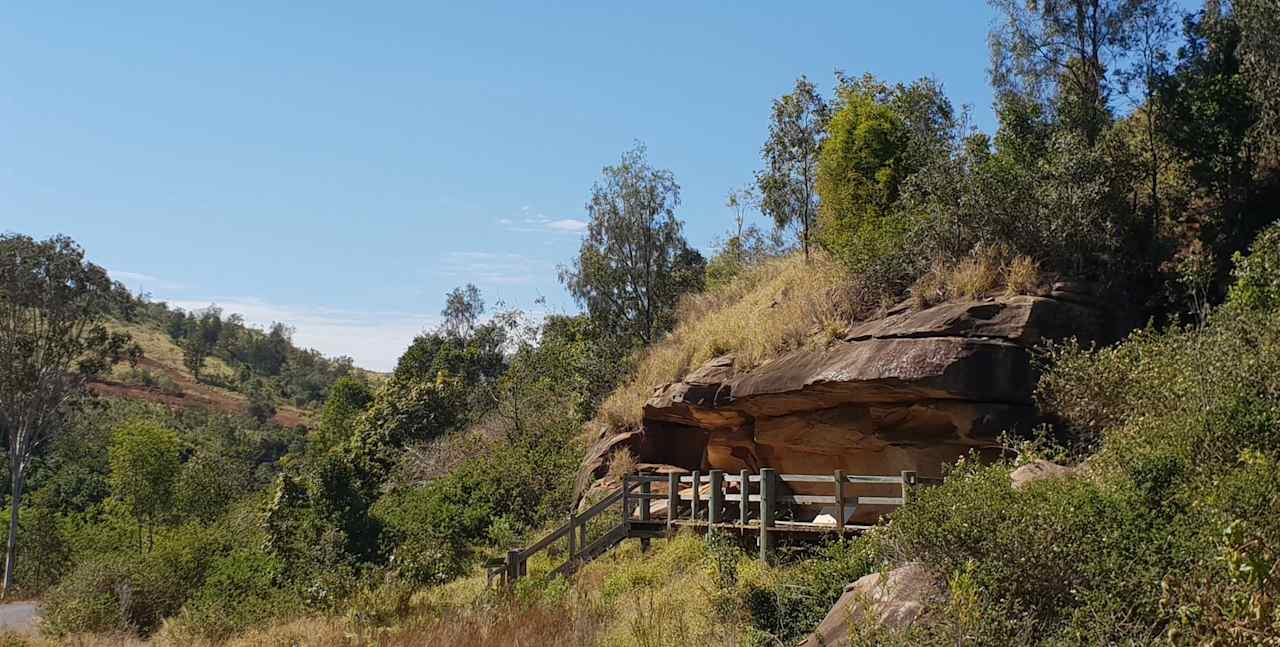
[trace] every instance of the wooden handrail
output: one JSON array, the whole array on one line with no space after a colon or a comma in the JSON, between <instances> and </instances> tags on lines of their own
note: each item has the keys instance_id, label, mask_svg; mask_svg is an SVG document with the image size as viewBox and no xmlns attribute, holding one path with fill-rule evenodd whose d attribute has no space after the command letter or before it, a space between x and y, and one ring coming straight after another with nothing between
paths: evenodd
<instances>
[{"instance_id":1,"label":"wooden handrail","mask_svg":"<svg viewBox=\"0 0 1280 647\"><path fill-rule=\"evenodd\" d=\"M639 538L643 549L656 533L675 531L678 526L691 523L710 532L716 527L759 532L761 560L771 559L778 532L830 532L863 531L871 526L848 524L846 512L862 506L901 506L909 502L915 487L940 483L941 479L919 477L914 471L904 471L897 475L847 475L838 470L829 475L783 474L765 467L758 475L742 470L735 474L712 469L708 475L695 470L687 476L673 472L663 475L649 474L625 476L621 485L582 512L569 515L569 520L525 548L507 551L506 560L491 560L484 565L490 581L500 575L508 586L527 574L528 559L567 537L567 560L551 571L551 576L572 574L584 562L592 559L629 537ZM835 505L835 524L776 520L777 505ZM621 502L621 522L593 540L588 540L588 526L597 517ZM897 485L901 490L900 496L867 496L846 494L846 486L859 485ZM832 495L802 494L789 491L788 484L827 484L834 490ZM651 518L652 500L667 500L665 520ZM650 487L655 483L666 484L668 492L654 493ZM737 504L738 512L736 520L724 508L731 503ZM737 483L737 493L728 492L729 483ZM692 484L687 494L681 491L684 484ZM702 489L705 485L711 487L705 498ZM752 520L751 511L753 504L758 514Z\"/></svg>"}]
</instances>

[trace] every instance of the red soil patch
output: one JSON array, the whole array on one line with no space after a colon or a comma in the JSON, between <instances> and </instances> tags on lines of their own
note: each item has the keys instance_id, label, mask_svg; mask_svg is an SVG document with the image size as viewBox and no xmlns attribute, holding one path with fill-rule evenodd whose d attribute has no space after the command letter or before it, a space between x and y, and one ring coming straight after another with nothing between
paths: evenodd
<instances>
[{"instance_id":1,"label":"red soil patch","mask_svg":"<svg viewBox=\"0 0 1280 647\"><path fill-rule=\"evenodd\" d=\"M134 384L127 384L110 380L99 380L90 384L90 389L95 395L136 399L163 404L172 408L190 408L195 407L216 410L231 414L245 415L247 410L247 399L240 394L196 382L188 375L145 357L139 361L138 366L154 373L163 374L174 381L183 392L177 395L162 392L157 388ZM305 412L292 406L281 405L272 421L279 426L289 427L308 424Z\"/></svg>"}]
</instances>

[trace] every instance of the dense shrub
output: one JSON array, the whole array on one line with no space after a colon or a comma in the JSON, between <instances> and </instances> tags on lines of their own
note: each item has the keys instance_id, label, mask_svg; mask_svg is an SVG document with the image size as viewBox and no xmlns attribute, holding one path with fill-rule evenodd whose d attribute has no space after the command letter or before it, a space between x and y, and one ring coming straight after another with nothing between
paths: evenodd
<instances>
[{"instance_id":1,"label":"dense shrub","mask_svg":"<svg viewBox=\"0 0 1280 647\"><path fill-rule=\"evenodd\" d=\"M1229 292L1229 300L1240 306L1262 310L1274 310L1280 307L1280 222L1263 231L1251 246L1247 258L1237 252L1234 258L1237 267L1233 273L1235 281Z\"/></svg>"}]
</instances>

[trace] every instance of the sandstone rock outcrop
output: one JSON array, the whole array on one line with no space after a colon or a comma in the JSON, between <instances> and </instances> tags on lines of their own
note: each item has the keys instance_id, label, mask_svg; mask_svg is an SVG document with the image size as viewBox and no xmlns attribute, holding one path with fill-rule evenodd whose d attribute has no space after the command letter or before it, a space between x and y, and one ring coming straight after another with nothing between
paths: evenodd
<instances>
[{"instance_id":1,"label":"sandstone rock outcrop","mask_svg":"<svg viewBox=\"0 0 1280 647\"><path fill-rule=\"evenodd\" d=\"M1010 473L1011 486L1015 490L1020 490L1033 482L1058 478L1066 478L1075 474L1077 469L1042 460L1036 460L1018 467Z\"/></svg>"},{"instance_id":2,"label":"sandstone rock outcrop","mask_svg":"<svg viewBox=\"0 0 1280 647\"><path fill-rule=\"evenodd\" d=\"M603 429L579 476L580 493L605 473L610 454L625 446L640 462L686 469L754 470L770 466L784 473L826 474L840 468L850 474L895 475L909 469L929 478L941 475L942 466L971 451L993 452L1000 432L1026 430L1041 420L1032 399L1036 378L1030 349L1044 341L1074 336L1085 343L1111 341L1127 328L1085 287L1058 283L1049 297L1016 296L943 304L922 310L899 305L880 319L854 324L838 339L820 349L789 352L748 370L739 370L732 355L715 358L675 383L658 386L644 407L642 424L636 429ZM865 509L861 517L873 520L878 511Z\"/></svg>"},{"instance_id":3,"label":"sandstone rock outcrop","mask_svg":"<svg viewBox=\"0 0 1280 647\"><path fill-rule=\"evenodd\" d=\"M909 563L886 573L872 573L848 585L840 599L810 636L802 643L800 647L836 647L849 645L850 624L870 625L877 629L902 630L914 623L925 609L930 599L940 591L938 580L921 564Z\"/></svg>"}]
</instances>

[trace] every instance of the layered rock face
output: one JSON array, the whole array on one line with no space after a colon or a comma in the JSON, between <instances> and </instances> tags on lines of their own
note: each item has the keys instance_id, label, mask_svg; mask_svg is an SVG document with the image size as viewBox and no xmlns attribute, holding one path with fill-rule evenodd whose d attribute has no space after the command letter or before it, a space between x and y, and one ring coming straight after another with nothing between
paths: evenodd
<instances>
[{"instance_id":1,"label":"layered rock face","mask_svg":"<svg viewBox=\"0 0 1280 647\"><path fill-rule=\"evenodd\" d=\"M588 457L579 480L580 491L605 474L610 453L626 446L648 467L731 471L772 467L783 473L828 474L839 468L850 474L892 475L911 469L923 476L940 476L943 466L972 451L992 452L1002 431L1025 431L1041 420L1032 399L1036 380L1030 349L1048 339L1075 337L1085 343L1110 341L1127 328L1085 288L1061 284L1047 296L1014 296L945 304L918 311L902 305L880 319L857 324L823 350L792 351L745 372L736 370L732 355L716 358L675 383L658 386L645 406L641 429L605 430ZM875 510L865 510L859 516L874 518Z\"/></svg>"}]
</instances>

